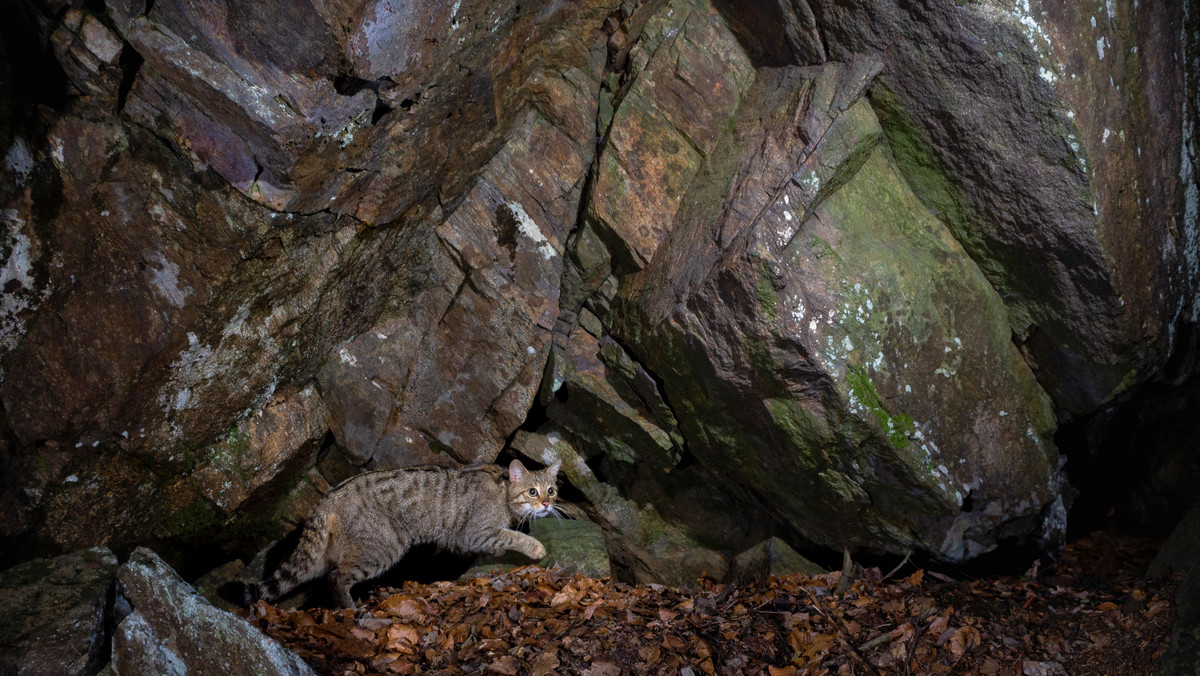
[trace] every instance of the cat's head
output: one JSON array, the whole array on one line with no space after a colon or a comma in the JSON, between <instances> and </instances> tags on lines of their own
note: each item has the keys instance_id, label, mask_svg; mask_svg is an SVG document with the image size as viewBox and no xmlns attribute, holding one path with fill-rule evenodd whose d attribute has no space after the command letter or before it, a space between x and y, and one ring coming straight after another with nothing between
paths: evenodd
<instances>
[{"instance_id":1,"label":"cat's head","mask_svg":"<svg viewBox=\"0 0 1200 676\"><path fill-rule=\"evenodd\" d=\"M557 510L555 506L558 496L556 477L561 464L560 459L545 469L533 471L526 469L519 460L513 460L508 467L509 476L508 493L510 511L519 520L549 516Z\"/></svg>"}]
</instances>

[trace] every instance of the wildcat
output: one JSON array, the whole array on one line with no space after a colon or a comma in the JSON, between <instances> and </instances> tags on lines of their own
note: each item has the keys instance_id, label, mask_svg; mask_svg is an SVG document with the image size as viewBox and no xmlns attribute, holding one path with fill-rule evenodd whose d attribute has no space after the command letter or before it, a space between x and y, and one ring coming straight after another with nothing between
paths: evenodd
<instances>
[{"instance_id":1,"label":"wildcat","mask_svg":"<svg viewBox=\"0 0 1200 676\"><path fill-rule=\"evenodd\" d=\"M501 554L507 550L516 550L535 560L545 557L546 549L536 538L510 528L510 524L557 513L556 477L561 460L540 471L528 471L519 460L512 460L505 480L501 466L477 465L460 468L421 466L363 473L341 483L322 498L307 518L297 547L272 575L244 590L247 605L260 598L271 601L307 581L326 575L337 601L343 607L355 607L349 590L356 583L379 575L399 561L410 547L419 544L431 544L465 553Z\"/></svg>"}]
</instances>

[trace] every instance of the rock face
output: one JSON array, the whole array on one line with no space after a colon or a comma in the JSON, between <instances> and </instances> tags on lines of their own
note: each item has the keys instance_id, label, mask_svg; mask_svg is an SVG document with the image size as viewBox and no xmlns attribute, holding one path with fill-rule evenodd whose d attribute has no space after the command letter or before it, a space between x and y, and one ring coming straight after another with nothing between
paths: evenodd
<instances>
[{"instance_id":1,"label":"rock face","mask_svg":"<svg viewBox=\"0 0 1200 676\"><path fill-rule=\"evenodd\" d=\"M533 521L529 527L529 533L538 539L546 547L547 555L538 565L559 569L568 574L578 574L595 578L609 577L611 573L609 558L599 526L584 520L544 518ZM528 558L513 551L498 557L483 557L462 575L462 579L507 572L511 569L529 564Z\"/></svg>"},{"instance_id":2,"label":"rock face","mask_svg":"<svg viewBox=\"0 0 1200 676\"><path fill-rule=\"evenodd\" d=\"M123 605L127 603L129 609L114 630L111 669L113 674L217 674L246 673L300 676L315 673L305 662L241 618L212 606L179 578L177 574L149 549L138 548L121 568L118 576Z\"/></svg>"},{"instance_id":3,"label":"rock face","mask_svg":"<svg viewBox=\"0 0 1200 676\"><path fill-rule=\"evenodd\" d=\"M3 127L0 347L0 505L4 560L104 543L250 549L294 526L323 491L358 470L411 464L489 462L506 449L548 463L559 457L585 512L601 528L616 574L651 581L760 575L804 547L924 553L952 562L972 558L1016 537L1052 546L1065 530L1064 479L1052 435L1061 420L1099 410L1143 384L1183 380L1194 364L1200 260L1195 159L1197 17L1190 3L1120 0L1079 4L1027 1L636 0L348 4L113 0L82 13L61 2L22 3L19 31L44 46L35 69L67 92L40 92L26 76L0 79L13 114Z\"/></svg>"},{"instance_id":4,"label":"rock face","mask_svg":"<svg viewBox=\"0 0 1200 676\"><path fill-rule=\"evenodd\" d=\"M107 616L111 603L118 562L112 552L105 548L92 548L50 559L37 559L25 562L0 573L0 672L7 674L84 675L95 674L106 660L108 635Z\"/></svg>"},{"instance_id":5,"label":"rock face","mask_svg":"<svg viewBox=\"0 0 1200 676\"><path fill-rule=\"evenodd\" d=\"M879 113L902 174L916 195L950 229L1004 301L1014 340L1037 368L1040 382L1062 408L1078 413L1094 409L1157 369L1172 348L1171 318L1192 308L1188 292L1197 280L1181 249L1191 236L1169 225L1183 213L1187 178L1181 175L1189 112L1178 97L1183 74L1175 63L1184 16L1182 3L1087 3L1069 8L1055 2L1009 2L1005 0L962 7L930 1L902 10L890 2L868 2L849 7L812 3L831 60L843 60L856 53L879 53L885 65L870 99ZM961 86L968 73L972 86Z\"/></svg>"},{"instance_id":6,"label":"rock face","mask_svg":"<svg viewBox=\"0 0 1200 676\"><path fill-rule=\"evenodd\" d=\"M1177 609L1177 617L1168 648L1161 657L1156 673L1160 676L1186 676L1200 672L1200 567L1195 567L1184 577L1177 590L1175 601Z\"/></svg>"},{"instance_id":7,"label":"rock face","mask_svg":"<svg viewBox=\"0 0 1200 676\"><path fill-rule=\"evenodd\" d=\"M861 94L879 65L866 60L811 69L785 68L762 72L738 112L728 138L750 141L718 145L682 205L675 225L652 265L626 286L614 326L620 338L654 365L692 451L704 465L723 467L775 513L828 546L916 547L958 560L987 550L1006 520L1035 517L1058 496L1055 455L1047 437L1054 423L1049 403L1011 341L1000 299L945 227L913 195L897 170L871 107ZM756 463L738 462L746 444L755 449ZM731 186L725 202L710 199L719 186ZM741 401L736 411L722 404Z\"/></svg>"}]
</instances>

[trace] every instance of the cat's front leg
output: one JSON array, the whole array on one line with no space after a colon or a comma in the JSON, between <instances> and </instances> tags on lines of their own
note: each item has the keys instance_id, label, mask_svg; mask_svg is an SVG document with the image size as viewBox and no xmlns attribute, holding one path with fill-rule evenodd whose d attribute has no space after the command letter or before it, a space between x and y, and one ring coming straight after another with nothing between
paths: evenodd
<instances>
[{"instance_id":1,"label":"cat's front leg","mask_svg":"<svg viewBox=\"0 0 1200 676\"><path fill-rule=\"evenodd\" d=\"M502 529L487 543L489 548L493 551L499 550L501 553L506 550L513 550L518 551L535 560L543 559L546 555L546 549L542 543L530 535L509 529Z\"/></svg>"}]
</instances>

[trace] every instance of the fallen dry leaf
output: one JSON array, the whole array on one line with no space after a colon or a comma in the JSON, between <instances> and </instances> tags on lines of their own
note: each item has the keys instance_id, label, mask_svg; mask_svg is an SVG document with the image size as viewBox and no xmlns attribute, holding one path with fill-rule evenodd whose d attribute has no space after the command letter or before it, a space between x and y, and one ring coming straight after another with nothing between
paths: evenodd
<instances>
[{"instance_id":1,"label":"fallen dry leaf","mask_svg":"<svg viewBox=\"0 0 1200 676\"><path fill-rule=\"evenodd\" d=\"M980 640L980 635L978 631L971 627L962 627L954 631L950 639L950 648L952 653L957 657L963 656L966 652L979 644Z\"/></svg>"},{"instance_id":2,"label":"fallen dry leaf","mask_svg":"<svg viewBox=\"0 0 1200 676\"><path fill-rule=\"evenodd\" d=\"M616 664L609 662L597 662L584 672L584 676L620 676L621 670Z\"/></svg>"},{"instance_id":3,"label":"fallen dry leaf","mask_svg":"<svg viewBox=\"0 0 1200 676\"><path fill-rule=\"evenodd\" d=\"M1151 545L1099 535L1067 545L1060 562L1043 566L1036 581L1014 576L965 581L932 570L889 582L878 569L867 569L841 597L832 593L839 575L778 577L759 585L732 586L704 577L687 590L566 575L532 566L463 582L405 583L401 589L380 589L359 611L311 609L287 612L260 602L242 612L251 622L298 653L321 674L389 673L404 674L436 673L555 674L768 674L775 675L884 673L971 673L994 676L1022 673L1023 665L1051 665L1065 673L1109 673L1119 676L1152 673L1174 622L1173 589L1179 578L1152 582L1140 576L1154 551ZM1100 560L1109 562L1101 574L1088 566Z\"/></svg>"},{"instance_id":4,"label":"fallen dry leaf","mask_svg":"<svg viewBox=\"0 0 1200 676\"><path fill-rule=\"evenodd\" d=\"M560 663L557 654L557 650L549 650L539 654L530 664L529 668L531 676L547 676L553 673L559 667Z\"/></svg>"},{"instance_id":5,"label":"fallen dry leaf","mask_svg":"<svg viewBox=\"0 0 1200 676\"><path fill-rule=\"evenodd\" d=\"M504 676L516 676L520 669L520 664L515 656L510 655L507 655L494 659L488 666L488 672L501 674Z\"/></svg>"},{"instance_id":6,"label":"fallen dry leaf","mask_svg":"<svg viewBox=\"0 0 1200 676\"><path fill-rule=\"evenodd\" d=\"M411 654L419 640L420 634L415 626L405 624L403 625L394 625L388 628L386 632L386 648L389 650L395 650Z\"/></svg>"}]
</instances>

